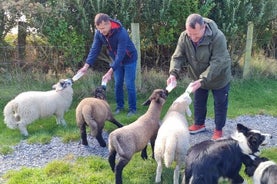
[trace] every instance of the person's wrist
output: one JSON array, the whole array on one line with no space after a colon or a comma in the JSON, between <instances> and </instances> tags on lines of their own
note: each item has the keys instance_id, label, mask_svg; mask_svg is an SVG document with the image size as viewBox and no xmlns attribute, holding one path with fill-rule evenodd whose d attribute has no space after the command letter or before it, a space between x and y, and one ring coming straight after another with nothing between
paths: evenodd
<instances>
[{"instance_id":1,"label":"person's wrist","mask_svg":"<svg viewBox=\"0 0 277 184\"><path fill-rule=\"evenodd\" d=\"M113 69L111 67L108 72L110 75L113 73Z\"/></svg>"},{"instance_id":2,"label":"person's wrist","mask_svg":"<svg viewBox=\"0 0 277 184\"><path fill-rule=\"evenodd\" d=\"M171 80L176 81L176 76L171 74L170 77Z\"/></svg>"},{"instance_id":3,"label":"person's wrist","mask_svg":"<svg viewBox=\"0 0 277 184\"><path fill-rule=\"evenodd\" d=\"M86 64L82 67L86 70L90 67L88 66L90 65Z\"/></svg>"}]
</instances>

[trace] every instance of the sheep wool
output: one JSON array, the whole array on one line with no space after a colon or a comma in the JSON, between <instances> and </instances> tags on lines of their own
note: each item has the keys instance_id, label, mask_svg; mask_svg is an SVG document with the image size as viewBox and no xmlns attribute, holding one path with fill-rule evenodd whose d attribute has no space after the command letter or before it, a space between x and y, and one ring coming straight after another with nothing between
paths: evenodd
<instances>
[{"instance_id":1,"label":"sheep wool","mask_svg":"<svg viewBox=\"0 0 277 184\"><path fill-rule=\"evenodd\" d=\"M131 159L134 153L141 151L143 151L142 157L146 158L147 155L145 155L148 142L150 141L152 147L152 151L154 151L154 146L155 140L159 127L160 114L164 103L167 96L167 91L162 89L155 89L149 98L143 105L150 105L146 113L138 118L137 120L130 124L118 129L114 130L109 136L109 161L111 168L115 173L116 179L116 184L122 184L122 170L128 163ZM118 156L118 164L115 163L116 155Z\"/></svg>"},{"instance_id":2,"label":"sheep wool","mask_svg":"<svg viewBox=\"0 0 277 184\"><path fill-rule=\"evenodd\" d=\"M102 136L102 131L104 127L105 123L106 120L110 121L118 127L122 127L123 125L118 122L113 116L109 105L106 100L105 90L102 86L95 89L95 97L85 98L79 103L76 109L76 121L77 125L80 129L81 141L82 144L87 146L88 144L87 137L86 126L89 126L90 128L91 135L96 138L98 142L101 147L106 147L106 143Z\"/></svg>"},{"instance_id":3,"label":"sheep wool","mask_svg":"<svg viewBox=\"0 0 277 184\"><path fill-rule=\"evenodd\" d=\"M3 111L4 115L4 121L7 126L12 129L18 128L23 136L28 136L27 125L31 124L34 121L41 118L48 117L54 115L56 116L56 123L59 124L66 125L66 121L64 119L64 114L69 108L72 102L73 97L72 80L70 79L62 79L56 84L51 87L55 90L45 91L31 91L23 92L7 103Z\"/></svg>"},{"instance_id":4,"label":"sheep wool","mask_svg":"<svg viewBox=\"0 0 277 184\"><path fill-rule=\"evenodd\" d=\"M159 129L155 143L155 147L154 151L155 155L155 159L157 163L156 176L155 182L157 183L161 182L162 166L162 160L164 160L164 163L167 168L171 166L174 160L176 163L173 179L174 184L179 184L180 168L184 166L186 153L190 146L189 139L189 135L188 124L185 115L187 113L189 117L191 114L189 107L192 101L189 95L190 94L186 92L175 100L168 110L164 118L163 119L162 124Z\"/></svg>"}]
</instances>

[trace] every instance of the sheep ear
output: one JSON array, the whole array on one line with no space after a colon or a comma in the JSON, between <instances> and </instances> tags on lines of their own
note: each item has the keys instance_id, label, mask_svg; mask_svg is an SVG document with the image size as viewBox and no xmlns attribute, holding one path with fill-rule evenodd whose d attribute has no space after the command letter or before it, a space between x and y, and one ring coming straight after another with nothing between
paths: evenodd
<instances>
[{"instance_id":1,"label":"sheep ear","mask_svg":"<svg viewBox=\"0 0 277 184\"><path fill-rule=\"evenodd\" d=\"M149 99L142 104L144 106L149 106L151 102L151 100Z\"/></svg>"},{"instance_id":2,"label":"sheep ear","mask_svg":"<svg viewBox=\"0 0 277 184\"><path fill-rule=\"evenodd\" d=\"M52 89L56 89L57 85L58 84L54 84L53 86L52 84Z\"/></svg>"}]
</instances>

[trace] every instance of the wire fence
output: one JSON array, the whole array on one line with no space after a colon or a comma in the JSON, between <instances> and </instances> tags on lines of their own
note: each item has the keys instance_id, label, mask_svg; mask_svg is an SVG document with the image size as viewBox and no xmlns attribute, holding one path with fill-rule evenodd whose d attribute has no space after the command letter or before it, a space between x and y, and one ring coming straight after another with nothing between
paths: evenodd
<instances>
[{"instance_id":1,"label":"wire fence","mask_svg":"<svg viewBox=\"0 0 277 184\"><path fill-rule=\"evenodd\" d=\"M63 51L65 47L61 46L36 46L28 45L22 49L17 47L8 46L0 47L0 67L9 70L13 69L15 67L19 67L25 70L38 70L46 73L50 70L65 70L66 68L70 68L73 70L75 70L82 65L86 58L86 54L81 54L83 59L79 60L74 57L77 55L65 55ZM164 61L154 62L152 61L157 61L159 56L154 56L147 53L147 51L143 51L141 55L141 62L142 68L149 68L149 66L155 68L159 68L162 66L170 65L169 64L170 55L166 57L162 57L163 59L167 58L168 61ZM272 43L264 46L261 50L264 57L268 57L277 60L277 41L275 45ZM98 60L104 61L109 64L110 60L106 53L101 53ZM97 64L93 68L100 68L100 70L108 66L109 65L103 64ZM24 54L19 54L19 50L25 50Z\"/></svg>"}]
</instances>

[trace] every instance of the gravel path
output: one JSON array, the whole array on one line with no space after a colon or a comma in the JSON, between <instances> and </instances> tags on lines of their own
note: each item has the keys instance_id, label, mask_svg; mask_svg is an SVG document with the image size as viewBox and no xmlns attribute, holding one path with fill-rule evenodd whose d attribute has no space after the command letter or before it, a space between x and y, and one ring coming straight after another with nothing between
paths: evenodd
<instances>
[{"instance_id":1,"label":"gravel path","mask_svg":"<svg viewBox=\"0 0 277 184\"><path fill-rule=\"evenodd\" d=\"M18 145L14 146L14 153L7 155L0 155L0 184L1 182L1 176L9 170L17 170L23 167L42 167L51 161L61 159L69 155L74 155L75 157L79 157L95 155L100 156L107 158L108 156L108 149L100 147L95 139L88 137L89 146L83 146L78 142L62 143L61 139L57 137L54 137L49 144L27 144L26 140L22 140ZM266 133L271 133L273 137L270 143L266 147L277 147L277 117L260 115L254 116L241 116L235 119L228 119L224 128L224 135L226 136L232 134L234 131L237 123L240 123L250 128L259 130ZM203 140L210 139L212 135L214 127L213 119L207 119L206 123L207 131L197 134L191 136L191 141L192 145L199 142ZM103 135L104 139L107 141L108 137L108 133L104 132Z\"/></svg>"}]
</instances>

